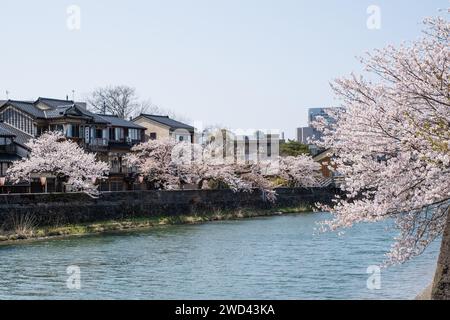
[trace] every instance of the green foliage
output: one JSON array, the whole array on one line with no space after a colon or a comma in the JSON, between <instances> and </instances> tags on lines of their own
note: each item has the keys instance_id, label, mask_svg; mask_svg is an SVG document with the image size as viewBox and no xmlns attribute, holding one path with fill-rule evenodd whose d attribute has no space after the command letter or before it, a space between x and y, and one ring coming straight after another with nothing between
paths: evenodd
<instances>
[{"instance_id":1,"label":"green foliage","mask_svg":"<svg viewBox=\"0 0 450 320\"><path fill-rule=\"evenodd\" d=\"M269 180L275 187L287 187L289 184L290 183L286 180L280 177L276 176L272 177L270 177Z\"/></svg>"},{"instance_id":2,"label":"green foliage","mask_svg":"<svg viewBox=\"0 0 450 320\"><path fill-rule=\"evenodd\" d=\"M297 156L303 154L310 154L309 149L307 145L298 142L293 140L288 140L288 142L281 143L280 146L280 155L283 156Z\"/></svg>"}]
</instances>

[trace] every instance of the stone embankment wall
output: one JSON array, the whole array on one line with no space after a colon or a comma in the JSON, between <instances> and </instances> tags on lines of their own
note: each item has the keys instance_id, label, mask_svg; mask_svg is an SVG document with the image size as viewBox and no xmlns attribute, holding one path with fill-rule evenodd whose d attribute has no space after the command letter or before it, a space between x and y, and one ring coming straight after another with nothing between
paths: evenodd
<instances>
[{"instance_id":1,"label":"stone embankment wall","mask_svg":"<svg viewBox=\"0 0 450 320\"><path fill-rule=\"evenodd\" d=\"M32 214L38 225L70 224L136 217L164 215L166 216L199 213L210 210L246 208L291 207L301 205L311 205L317 202L328 202L334 195L334 189L322 189L283 188L277 189L278 199L275 205L263 201L260 192L256 190L250 193L246 192L234 192L230 190L191 190L169 191L145 191L111 192L102 193L97 199L83 193L24 194L0 195L0 227L9 221L28 214Z\"/></svg>"}]
</instances>

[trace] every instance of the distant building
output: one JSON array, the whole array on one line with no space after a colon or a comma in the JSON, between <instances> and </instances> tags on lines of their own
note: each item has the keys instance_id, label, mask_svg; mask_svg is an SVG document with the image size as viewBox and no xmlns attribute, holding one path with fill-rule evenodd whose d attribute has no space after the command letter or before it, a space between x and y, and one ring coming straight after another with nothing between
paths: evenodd
<instances>
[{"instance_id":1,"label":"distant building","mask_svg":"<svg viewBox=\"0 0 450 320\"><path fill-rule=\"evenodd\" d=\"M218 130L209 131L206 137L203 137L202 141L204 144L215 143L222 146L223 152L223 158L227 159L235 163L258 163L265 160L274 159L279 156L279 149L280 141L283 141L283 134L266 132L259 131L251 132L233 132L227 129L216 129Z\"/></svg>"},{"instance_id":2,"label":"distant building","mask_svg":"<svg viewBox=\"0 0 450 320\"><path fill-rule=\"evenodd\" d=\"M301 128L297 128L297 141L300 143L305 144L309 144L309 139L311 139L320 133L318 131L311 127L299 127Z\"/></svg>"},{"instance_id":3,"label":"distant building","mask_svg":"<svg viewBox=\"0 0 450 320\"><path fill-rule=\"evenodd\" d=\"M333 119L328 113L328 111L334 109L332 108L312 108L308 109L308 123L311 127L312 124L319 116L324 118L329 121L333 121Z\"/></svg>"},{"instance_id":4,"label":"distant building","mask_svg":"<svg viewBox=\"0 0 450 320\"><path fill-rule=\"evenodd\" d=\"M131 121L134 123L145 128L145 132L146 140L174 139L178 142L184 141L195 142L195 128L187 124L177 121L166 116L156 115L142 114Z\"/></svg>"},{"instance_id":5,"label":"distant building","mask_svg":"<svg viewBox=\"0 0 450 320\"><path fill-rule=\"evenodd\" d=\"M236 134L236 153L238 160L247 163L258 163L261 161L272 159L276 159L279 155L279 146L281 138L280 133L265 133L261 131L257 131L252 134Z\"/></svg>"},{"instance_id":6,"label":"distant building","mask_svg":"<svg viewBox=\"0 0 450 320\"><path fill-rule=\"evenodd\" d=\"M283 132L281 132L281 137L280 135L279 143L281 144L286 142L285 135L285 133Z\"/></svg>"},{"instance_id":7,"label":"distant building","mask_svg":"<svg viewBox=\"0 0 450 320\"><path fill-rule=\"evenodd\" d=\"M322 117L330 123L334 123L334 120L328 113L329 110L335 108L309 108L308 111L308 127L303 127L297 128L297 142L308 145L310 150L311 154L315 155L322 151L315 145L310 142L313 140L319 140L323 134L317 130L313 127L313 123L317 120L318 117Z\"/></svg>"}]
</instances>

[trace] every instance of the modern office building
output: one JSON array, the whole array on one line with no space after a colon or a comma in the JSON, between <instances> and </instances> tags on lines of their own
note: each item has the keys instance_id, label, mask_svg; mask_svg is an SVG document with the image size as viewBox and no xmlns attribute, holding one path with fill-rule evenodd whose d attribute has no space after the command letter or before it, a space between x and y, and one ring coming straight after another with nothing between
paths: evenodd
<instances>
[{"instance_id":1,"label":"modern office building","mask_svg":"<svg viewBox=\"0 0 450 320\"><path fill-rule=\"evenodd\" d=\"M310 152L314 155L318 154L321 150L312 142L315 140L320 140L322 133L314 128L313 124L317 119L319 117L323 117L328 123L332 123L335 121L330 114L330 110L335 110L335 108L309 108L308 111L308 127L303 127L297 128L297 141L303 144L307 144L310 148Z\"/></svg>"}]
</instances>

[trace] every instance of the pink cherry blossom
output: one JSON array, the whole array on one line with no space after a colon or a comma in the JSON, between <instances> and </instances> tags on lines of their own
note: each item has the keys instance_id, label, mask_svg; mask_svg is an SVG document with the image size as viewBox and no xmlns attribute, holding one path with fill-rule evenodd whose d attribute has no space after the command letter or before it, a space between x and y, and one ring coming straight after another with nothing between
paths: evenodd
<instances>
[{"instance_id":1,"label":"pink cherry blossom","mask_svg":"<svg viewBox=\"0 0 450 320\"><path fill-rule=\"evenodd\" d=\"M308 187L316 185L318 181L318 169L321 167L308 156L290 157L285 159L279 158L269 161L242 163L238 162L232 157L223 157L223 145L211 143L205 145L193 144L186 142L177 143L172 140L152 140L134 147L127 157L130 166L134 166L153 188L171 190L180 188L186 184L194 184L200 189L210 188L212 182L221 185L226 186L235 192L252 192L256 189L261 191L264 200L271 202L276 202L276 194L275 187L270 178L274 176L280 176L294 185Z\"/></svg>"},{"instance_id":2,"label":"pink cherry blossom","mask_svg":"<svg viewBox=\"0 0 450 320\"><path fill-rule=\"evenodd\" d=\"M400 263L423 252L430 243L442 234L449 208L450 190L450 126L449 39L450 23L442 18L425 19L426 30L423 37L409 44L387 47L369 54L361 60L367 73L367 77L352 74L349 78L337 79L332 86L344 108L335 112L336 124L327 124L324 118L318 119L316 125L325 135L318 144L333 151L338 172L343 176L342 188L345 194L342 198L337 198L333 206L321 206L333 213L334 219L326 223L325 227L333 229L350 227L356 223L378 221L390 218L394 219L399 230L399 235L388 256L391 263Z\"/></svg>"},{"instance_id":3,"label":"pink cherry blossom","mask_svg":"<svg viewBox=\"0 0 450 320\"><path fill-rule=\"evenodd\" d=\"M29 157L15 162L8 170L7 174L8 179L16 183L23 181L30 181L33 175L46 174L50 174L62 179L66 179L66 187L73 191L82 191L92 195L98 195L97 186L93 183L98 179L106 178L109 171L109 167L107 163L101 161L97 161L95 154L86 152L74 142L67 140L61 132L48 132L36 139L31 140L26 144L31 150Z\"/></svg>"}]
</instances>

